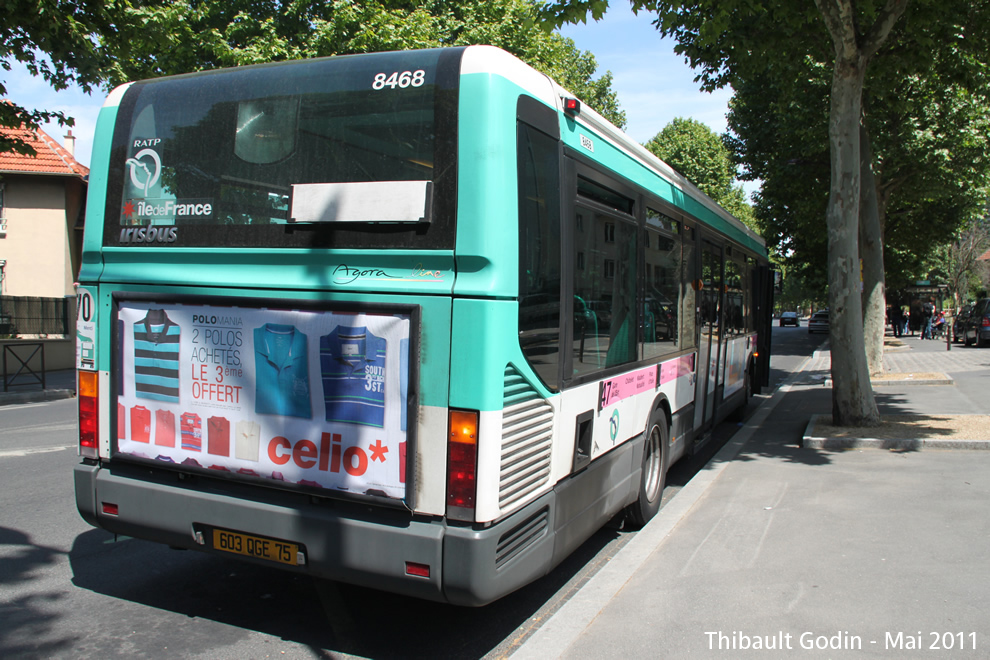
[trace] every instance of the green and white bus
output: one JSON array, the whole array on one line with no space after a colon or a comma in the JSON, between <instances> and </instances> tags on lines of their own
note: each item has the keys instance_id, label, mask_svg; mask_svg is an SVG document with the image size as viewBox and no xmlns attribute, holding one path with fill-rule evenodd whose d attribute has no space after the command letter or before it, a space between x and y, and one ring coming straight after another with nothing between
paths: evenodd
<instances>
[{"instance_id":1,"label":"green and white bus","mask_svg":"<svg viewBox=\"0 0 990 660\"><path fill-rule=\"evenodd\" d=\"M642 526L657 513L668 466L697 447L715 423L742 408L768 377L772 285L764 242L671 169L546 77L498 48L472 47L359 55L244 67L131 83L111 92L96 128L79 290L77 349L81 460L73 472L78 508L85 521L110 532L277 566L294 572L464 605L484 605L544 575L617 513Z\"/></svg>"}]
</instances>

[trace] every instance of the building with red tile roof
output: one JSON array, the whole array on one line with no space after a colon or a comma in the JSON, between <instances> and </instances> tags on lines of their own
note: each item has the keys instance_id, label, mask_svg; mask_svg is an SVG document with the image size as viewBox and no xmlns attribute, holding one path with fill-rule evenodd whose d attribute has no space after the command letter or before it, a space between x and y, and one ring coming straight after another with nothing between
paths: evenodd
<instances>
[{"instance_id":1,"label":"building with red tile roof","mask_svg":"<svg viewBox=\"0 0 990 660\"><path fill-rule=\"evenodd\" d=\"M8 129L0 127L0 132L6 137L20 138L35 150L36 155L32 156L10 152L0 153L0 173L8 173L60 175L82 178L88 177L89 169L76 161L71 152L61 145L42 130L16 129ZM71 128L67 137L72 141Z\"/></svg>"},{"instance_id":2,"label":"building with red tile roof","mask_svg":"<svg viewBox=\"0 0 990 660\"><path fill-rule=\"evenodd\" d=\"M70 130L65 147L43 131L24 128L12 129L0 127L3 136L20 138L36 150L35 156L9 152L0 153L0 296L59 297L74 296L74 282L78 272L81 248L86 193L89 168L76 161L72 153L74 142Z\"/></svg>"}]
</instances>

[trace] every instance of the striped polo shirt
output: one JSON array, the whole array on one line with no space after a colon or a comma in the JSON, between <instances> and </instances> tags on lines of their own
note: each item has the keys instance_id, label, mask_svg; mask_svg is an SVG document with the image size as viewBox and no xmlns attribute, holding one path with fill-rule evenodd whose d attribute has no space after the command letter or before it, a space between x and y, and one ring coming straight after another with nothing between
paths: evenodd
<instances>
[{"instance_id":1,"label":"striped polo shirt","mask_svg":"<svg viewBox=\"0 0 990 660\"><path fill-rule=\"evenodd\" d=\"M367 331L365 327L354 327L338 326L329 334L320 338L320 359L327 422L341 422L380 428L384 426L385 402L385 377L386 341Z\"/></svg>"},{"instance_id":2,"label":"striped polo shirt","mask_svg":"<svg viewBox=\"0 0 990 660\"><path fill-rule=\"evenodd\" d=\"M134 324L135 386L135 393L137 397L175 403L179 403L179 365L180 327L169 319L164 310L149 310L145 318Z\"/></svg>"},{"instance_id":3,"label":"striped polo shirt","mask_svg":"<svg viewBox=\"0 0 990 660\"><path fill-rule=\"evenodd\" d=\"M181 445L182 449L199 452L202 451L202 434L201 419L199 415L194 413L186 412L180 416L181 440Z\"/></svg>"}]
</instances>

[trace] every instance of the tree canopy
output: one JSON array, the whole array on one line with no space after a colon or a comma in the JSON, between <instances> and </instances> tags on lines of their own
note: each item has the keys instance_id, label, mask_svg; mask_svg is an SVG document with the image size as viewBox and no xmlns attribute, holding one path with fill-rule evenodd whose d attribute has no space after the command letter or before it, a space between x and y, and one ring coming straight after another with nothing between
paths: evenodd
<instances>
[{"instance_id":1,"label":"tree canopy","mask_svg":"<svg viewBox=\"0 0 990 660\"><path fill-rule=\"evenodd\" d=\"M675 118L643 146L695 184L707 195L747 225L755 228L752 207L746 202L743 188L735 184L736 168L731 155L722 138L706 125L694 119Z\"/></svg>"},{"instance_id":2,"label":"tree canopy","mask_svg":"<svg viewBox=\"0 0 990 660\"><path fill-rule=\"evenodd\" d=\"M9 71L11 57L24 63L31 74L43 76L56 90L76 82L86 91L129 81L215 68L303 58L377 51L480 44L499 46L547 74L620 128L626 123L608 72L595 77L597 66L593 53L578 50L571 39L545 32L537 26L536 5L530 0L495 0L491 2L378 0L356 3L346 0L282 2L243 0L213 3L190 0L134 0L117 3L113 0L61 0L54 4L37 0L0 0L0 67ZM0 103L0 126L36 126L55 118L70 126L72 120L57 112ZM0 138L0 150L32 151L24 142ZM8 93L0 77L0 98Z\"/></svg>"},{"instance_id":3,"label":"tree canopy","mask_svg":"<svg viewBox=\"0 0 990 660\"><path fill-rule=\"evenodd\" d=\"M102 0L61 0L57 2L43 2L39 0L0 0L0 68L4 72L11 71L11 59L22 62L32 75L41 75L55 90L64 89L73 82L89 92L102 81L110 59L98 42L99 36L112 32L114 6ZM0 103L0 127L19 128L22 124L34 128L47 121L58 120L65 125L71 125L72 121L59 112L26 108L9 98L7 103ZM20 139L0 136L0 152L11 151L32 155L35 151ZM0 71L0 99L9 95Z\"/></svg>"},{"instance_id":4,"label":"tree canopy","mask_svg":"<svg viewBox=\"0 0 990 660\"><path fill-rule=\"evenodd\" d=\"M372 0L367 2L302 0L291 3L245 0L206 4L189 0L134 0L118 32L107 39L106 46L117 56L109 79L113 83L223 67L293 59L367 52L481 44L500 47L547 74L620 128L626 123L607 72L595 79L597 64L592 53L578 50L571 39L542 31L536 23L536 5L530 0L495 0L483 3L441 0Z\"/></svg>"},{"instance_id":5,"label":"tree canopy","mask_svg":"<svg viewBox=\"0 0 990 660\"><path fill-rule=\"evenodd\" d=\"M959 227L981 211L988 189L990 141L990 106L979 97L936 75L883 80L875 73L869 76L864 91L864 120L873 139L875 184L884 250L887 288L898 290L916 279L927 279L928 260L936 248L949 242ZM743 178L763 181L755 206L758 225L769 245L787 264L790 275L807 279L810 286L824 289L827 284L825 232L820 231L829 189L827 116L824 110L829 88L829 73L825 65L805 59L799 85L786 85L766 74L737 82L728 118L732 135L727 142L744 171ZM892 81L895 85L888 91L883 88Z\"/></svg>"}]
</instances>

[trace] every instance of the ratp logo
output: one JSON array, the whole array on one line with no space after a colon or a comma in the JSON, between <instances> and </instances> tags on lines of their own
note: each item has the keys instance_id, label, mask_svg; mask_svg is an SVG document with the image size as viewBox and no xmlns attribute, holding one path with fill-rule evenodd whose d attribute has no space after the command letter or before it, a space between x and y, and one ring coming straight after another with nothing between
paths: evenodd
<instances>
[{"instance_id":1,"label":"ratp logo","mask_svg":"<svg viewBox=\"0 0 990 660\"><path fill-rule=\"evenodd\" d=\"M609 421L609 430L611 439L614 445L614 443L618 435L620 418L617 408L612 414Z\"/></svg>"},{"instance_id":2,"label":"ratp logo","mask_svg":"<svg viewBox=\"0 0 990 660\"><path fill-rule=\"evenodd\" d=\"M140 151L133 157L126 160L131 181L135 187L143 191L147 197L150 190L160 178L162 167L160 157L156 151L146 147Z\"/></svg>"}]
</instances>

